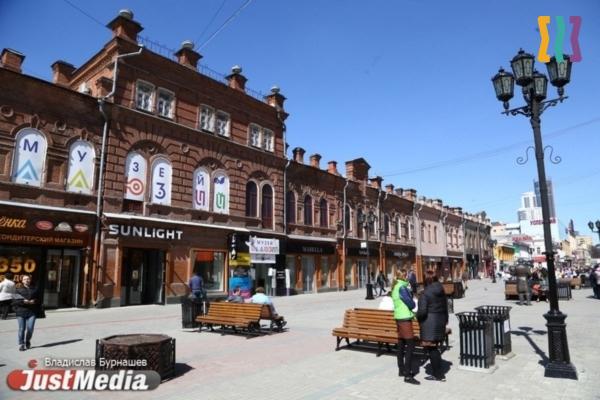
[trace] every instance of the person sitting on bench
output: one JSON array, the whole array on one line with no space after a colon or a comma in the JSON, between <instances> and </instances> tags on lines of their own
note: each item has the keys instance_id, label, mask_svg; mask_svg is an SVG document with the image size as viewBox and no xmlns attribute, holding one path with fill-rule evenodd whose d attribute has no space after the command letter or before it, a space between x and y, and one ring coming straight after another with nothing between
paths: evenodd
<instances>
[{"instance_id":1,"label":"person sitting on bench","mask_svg":"<svg viewBox=\"0 0 600 400\"><path fill-rule=\"evenodd\" d=\"M269 306L274 320L282 325L282 326L286 324L283 317L278 315L273 304L271 300L265 293L265 289L262 287L257 287L254 294L250 300L250 303L261 304L265 304Z\"/></svg>"}]
</instances>

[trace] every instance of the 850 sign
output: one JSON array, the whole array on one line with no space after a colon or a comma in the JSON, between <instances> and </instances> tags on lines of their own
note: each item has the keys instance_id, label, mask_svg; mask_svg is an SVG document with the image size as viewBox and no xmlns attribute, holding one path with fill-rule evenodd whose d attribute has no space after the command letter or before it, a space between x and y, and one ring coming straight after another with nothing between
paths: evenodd
<instances>
[{"instance_id":1,"label":"850 sign","mask_svg":"<svg viewBox=\"0 0 600 400\"><path fill-rule=\"evenodd\" d=\"M0 257L0 274L3 274L7 272L11 272L15 274L25 273L30 274L34 272L36 268L36 260L29 258L24 258L20 256L15 256L13 257Z\"/></svg>"}]
</instances>

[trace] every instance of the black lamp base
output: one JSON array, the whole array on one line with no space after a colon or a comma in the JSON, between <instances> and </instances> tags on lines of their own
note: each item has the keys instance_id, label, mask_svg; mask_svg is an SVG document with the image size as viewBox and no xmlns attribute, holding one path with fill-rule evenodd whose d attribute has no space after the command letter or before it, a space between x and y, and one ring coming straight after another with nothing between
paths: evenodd
<instances>
[{"instance_id":1,"label":"black lamp base","mask_svg":"<svg viewBox=\"0 0 600 400\"><path fill-rule=\"evenodd\" d=\"M366 300L372 300L374 299L373 290L373 284L369 283L368 283L366 285Z\"/></svg>"},{"instance_id":2,"label":"black lamp base","mask_svg":"<svg viewBox=\"0 0 600 400\"><path fill-rule=\"evenodd\" d=\"M571 363L552 362L548 362L545 369L544 377L567 379L578 380L578 377L576 367Z\"/></svg>"}]
</instances>

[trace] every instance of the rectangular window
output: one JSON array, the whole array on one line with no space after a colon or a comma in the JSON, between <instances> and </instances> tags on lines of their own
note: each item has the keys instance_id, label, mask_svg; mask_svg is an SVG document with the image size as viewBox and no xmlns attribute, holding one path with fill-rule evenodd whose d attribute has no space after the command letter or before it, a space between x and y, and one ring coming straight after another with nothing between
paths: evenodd
<instances>
[{"instance_id":1,"label":"rectangular window","mask_svg":"<svg viewBox=\"0 0 600 400\"><path fill-rule=\"evenodd\" d=\"M169 118L173 118L174 98L174 94L162 88L158 90L157 107L157 111L158 115Z\"/></svg>"},{"instance_id":2,"label":"rectangular window","mask_svg":"<svg viewBox=\"0 0 600 400\"><path fill-rule=\"evenodd\" d=\"M263 129L263 148L267 151L273 152L274 150L274 136L273 131L267 129Z\"/></svg>"},{"instance_id":3,"label":"rectangular window","mask_svg":"<svg viewBox=\"0 0 600 400\"><path fill-rule=\"evenodd\" d=\"M401 238L405 240L409 239L408 238L408 227L407 223L403 222L401 224Z\"/></svg>"},{"instance_id":4,"label":"rectangular window","mask_svg":"<svg viewBox=\"0 0 600 400\"><path fill-rule=\"evenodd\" d=\"M259 126L252 124L251 124L249 128L249 142L251 146L257 147L261 147L261 130Z\"/></svg>"},{"instance_id":5,"label":"rectangular window","mask_svg":"<svg viewBox=\"0 0 600 400\"><path fill-rule=\"evenodd\" d=\"M230 133L230 118L228 114L219 110L216 114L215 130L218 135L226 137L229 137Z\"/></svg>"},{"instance_id":6,"label":"rectangular window","mask_svg":"<svg viewBox=\"0 0 600 400\"><path fill-rule=\"evenodd\" d=\"M153 111L153 104L154 86L146 82L138 81L136 85L136 108L146 111L151 112Z\"/></svg>"},{"instance_id":7,"label":"rectangular window","mask_svg":"<svg viewBox=\"0 0 600 400\"><path fill-rule=\"evenodd\" d=\"M200 123L200 129L205 131L214 132L214 111L211 107L204 105L201 106L200 120L199 125Z\"/></svg>"},{"instance_id":8,"label":"rectangular window","mask_svg":"<svg viewBox=\"0 0 600 400\"><path fill-rule=\"evenodd\" d=\"M192 273L199 272L202 278L205 290L209 292L224 291L224 282L225 252L205 250L194 250L192 253L193 268Z\"/></svg>"}]
</instances>

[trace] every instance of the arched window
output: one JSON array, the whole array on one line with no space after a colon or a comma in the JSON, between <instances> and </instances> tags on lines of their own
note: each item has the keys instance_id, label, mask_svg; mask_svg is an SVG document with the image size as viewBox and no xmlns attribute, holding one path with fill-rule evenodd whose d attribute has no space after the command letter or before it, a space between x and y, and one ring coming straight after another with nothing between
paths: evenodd
<instances>
[{"instance_id":1,"label":"arched window","mask_svg":"<svg viewBox=\"0 0 600 400\"><path fill-rule=\"evenodd\" d=\"M312 226L313 224L313 214L312 199L310 195L306 195L304 199L304 224Z\"/></svg>"},{"instance_id":2,"label":"arched window","mask_svg":"<svg viewBox=\"0 0 600 400\"><path fill-rule=\"evenodd\" d=\"M197 168L194 173L193 190L193 207L198 210L209 211L210 189L210 174L206 169L202 168Z\"/></svg>"},{"instance_id":3,"label":"arched window","mask_svg":"<svg viewBox=\"0 0 600 400\"><path fill-rule=\"evenodd\" d=\"M346 233L347 233L352 230L351 217L351 210L349 205L347 205L345 206L344 215L344 219L345 229Z\"/></svg>"},{"instance_id":4,"label":"arched window","mask_svg":"<svg viewBox=\"0 0 600 400\"><path fill-rule=\"evenodd\" d=\"M223 172L218 172L214 174L213 179L214 196L213 205L213 211L216 213L225 214L229 214L229 203L230 199L229 190L229 179L227 175Z\"/></svg>"},{"instance_id":5,"label":"arched window","mask_svg":"<svg viewBox=\"0 0 600 400\"><path fill-rule=\"evenodd\" d=\"M320 201L319 207L320 219L320 226L323 227L327 227L329 226L328 221L328 205L326 199L322 198Z\"/></svg>"},{"instance_id":6,"label":"arched window","mask_svg":"<svg viewBox=\"0 0 600 400\"><path fill-rule=\"evenodd\" d=\"M265 185L262 187L261 210L262 226L266 229L273 229L273 191L271 185Z\"/></svg>"},{"instance_id":7,"label":"arched window","mask_svg":"<svg viewBox=\"0 0 600 400\"><path fill-rule=\"evenodd\" d=\"M135 152L130 152L126 158L125 175L126 181L124 198L129 200L144 201L146 188L147 174L147 161L142 154Z\"/></svg>"},{"instance_id":8,"label":"arched window","mask_svg":"<svg viewBox=\"0 0 600 400\"><path fill-rule=\"evenodd\" d=\"M356 213L357 229L357 235L356 233L357 238L362 238L364 233L364 228L363 213L362 209L358 208Z\"/></svg>"},{"instance_id":9,"label":"arched window","mask_svg":"<svg viewBox=\"0 0 600 400\"><path fill-rule=\"evenodd\" d=\"M172 165L166 158L161 157L154 160L152 164L152 181L150 202L156 204L167 205L171 204L172 167Z\"/></svg>"},{"instance_id":10,"label":"arched window","mask_svg":"<svg viewBox=\"0 0 600 400\"><path fill-rule=\"evenodd\" d=\"M425 225L423 222L421 225L420 235L420 239L423 243L425 240Z\"/></svg>"},{"instance_id":11,"label":"arched window","mask_svg":"<svg viewBox=\"0 0 600 400\"><path fill-rule=\"evenodd\" d=\"M432 242L431 237L431 225L428 224L427 226L427 230L428 242L430 243Z\"/></svg>"},{"instance_id":12,"label":"arched window","mask_svg":"<svg viewBox=\"0 0 600 400\"><path fill-rule=\"evenodd\" d=\"M16 138L16 146L12 174L12 182L34 186L41 187L47 148L47 141L45 136L38 130L31 128L24 128L17 133Z\"/></svg>"},{"instance_id":13,"label":"arched window","mask_svg":"<svg viewBox=\"0 0 600 400\"><path fill-rule=\"evenodd\" d=\"M385 215L384 218L384 234L385 238L388 238L390 234L390 219L388 215Z\"/></svg>"},{"instance_id":14,"label":"arched window","mask_svg":"<svg viewBox=\"0 0 600 400\"><path fill-rule=\"evenodd\" d=\"M434 243L437 244L438 242L437 236L438 238L437 231L437 226L434 226Z\"/></svg>"},{"instance_id":15,"label":"arched window","mask_svg":"<svg viewBox=\"0 0 600 400\"><path fill-rule=\"evenodd\" d=\"M296 197L293 191L288 191L286 195L286 219L287 223L296 223Z\"/></svg>"},{"instance_id":16,"label":"arched window","mask_svg":"<svg viewBox=\"0 0 600 400\"><path fill-rule=\"evenodd\" d=\"M92 193L94 182L95 158L95 150L91 143L83 140L77 140L71 144L69 152L69 164L66 190L72 192L90 194Z\"/></svg>"},{"instance_id":17,"label":"arched window","mask_svg":"<svg viewBox=\"0 0 600 400\"><path fill-rule=\"evenodd\" d=\"M256 182L250 181L246 185L246 208L245 212L247 217L257 217L257 187Z\"/></svg>"}]
</instances>

